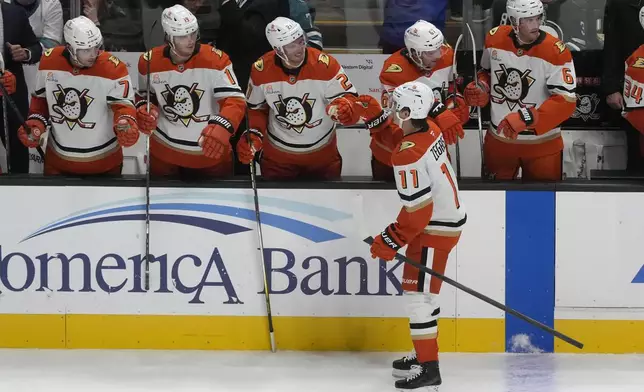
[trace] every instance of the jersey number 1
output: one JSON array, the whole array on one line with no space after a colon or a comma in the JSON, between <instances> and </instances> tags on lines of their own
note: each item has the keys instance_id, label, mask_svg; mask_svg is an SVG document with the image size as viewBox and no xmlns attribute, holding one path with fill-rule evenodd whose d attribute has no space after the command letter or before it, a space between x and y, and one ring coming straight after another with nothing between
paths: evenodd
<instances>
[{"instance_id":1,"label":"jersey number 1","mask_svg":"<svg viewBox=\"0 0 644 392\"><path fill-rule=\"evenodd\" d=\"M449 170L446 163L441 164L441 171L444 173L448 180L452 188L454 196L454 200L456 208L460 208L460 202L459 202L455 183Z\"/></svg>"}]
</instances>

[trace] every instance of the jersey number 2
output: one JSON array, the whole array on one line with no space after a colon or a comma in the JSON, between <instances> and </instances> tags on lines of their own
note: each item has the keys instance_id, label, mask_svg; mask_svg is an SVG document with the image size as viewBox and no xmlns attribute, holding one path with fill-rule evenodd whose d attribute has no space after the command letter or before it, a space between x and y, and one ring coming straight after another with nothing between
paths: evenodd
<instances>
[{"instance_id":1,"label":"jersey number 2","mask_svg":"<svg viewBox=\"0 0 644 392\"><path fill-rule=\"evenodd\" d=\"M456 188L455 183L449 170L446 163L441 164L441 170L447 178L452 188L454 196L454 200L456 208L460 208L460 202L459 202Z\"/></svg>"},{"instance_id":2,"label":"jersey number 2","mask_svg":"<svg viewBox=\"0 0 644 392\"><path fill-rule=\"evenodd\" d=\"M345 91L351 89L353 86L350 82L347 75L342 73L336 76L336 79L339 80L342 87Z\"/></svg>"}]
</instances>

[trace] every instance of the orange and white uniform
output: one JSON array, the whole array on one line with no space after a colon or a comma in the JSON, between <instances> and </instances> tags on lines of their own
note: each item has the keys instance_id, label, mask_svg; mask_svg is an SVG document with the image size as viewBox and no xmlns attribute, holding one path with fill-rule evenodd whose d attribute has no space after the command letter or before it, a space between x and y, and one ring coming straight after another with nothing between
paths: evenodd
<instances>
[{"instance_id":1,"label":"orange and white uniform","mask_svg":"<svg viewBox=\"0 0 644 392\"><path fill-rule=\"evenodd\" d=\"M116 57L106 52L100 53L93 66L86 68L78 68L73 65L68 51L63 45L44 51L40 62L29 112L29 118L35 117L51 126L47 147L44 170L45 174L92 174L109 173L120 174L123 161L122 147L118 142L114 129L115 119L125 116L135 122L134 94L131 85L131 81L126 65ZM136 142L139 130L136 130L132 144Z\"/></svg>"},{"instance_id":2,"label":"orange and white uniform","mask_svg":"<svg viewBox=\"0 0 644 392\"><path fill-rule=\"evenodd\" d=\"M244 117L246 106L243 93L237 81L229 57L223 52L209 45L197 44L194 55L183 64L174 64L170 57L170 48L166 45L157 47L140 56L138 65L139 83L137 94L138 106L146 97L148 61L150 69L150 80L151 102L158 106L160 113L157 128L153 133L150 141L151 173L157 175L175 174L180 168L196 169L212 176L226 176L232 174L232 150L221 159L215 160L204 155L198 141L202 131L209 122L219 124L228 130L232 136L236 131Z\"/></svg>"},{"instance_id":3,"label":"orange and white uniform","mask_svg":"<svg viewBox=\"0 0 644 392\"><path fill-rule=\"evenodd\" d=\"M563 42L543 31L535 42L527 45L520 44L511 26L500 26L492 29L486 36L485 45L481 61L482 70L479 74L479 79L485 82L490 87L491 123L485 138L484 155L486 170L490 176L499 179L514 179L521 167L523 178L538 180L556 180L561 178L561 153L563 145L560 129L560 124L571 116L576 107L576 76L571 54ZM536 111L536 121L514 139L509 138L496 129L509 114L518 112L523 108Z\"/></svg>"},{"instance_id":4,"label":"orange and white uniform","mask_svg":"<svg viewBox=\"0 0 644 392\"><path fill-rule=\"evenodd\" d=\"M642 45L625 61L625 73L624 80L623 97L625 105L623 115L640 133L644 134L644 103L643 99L644 79L644 45Z\"/></svg>"},{"instance_id":5,"label":"orange and white uniform","mask_svg":"<svg viewBox=\"0 0 644 392\"><path fill-rule=\"evenodd\" d=\"M336 133L336 124L326 112L326 106L335 99L347 95L357 96L356 90L341 66L335 58L317 49L308 46L303 64L295 70L286 68L274 50L265 54L252 66L247 94L247 100L249 108L249 128L256 129L263 134L263 148L260 163L263 178L288 179L299 177L326 179L336 179L340 177L342 161L337 148Z\"/></svg>"}]
</instances>

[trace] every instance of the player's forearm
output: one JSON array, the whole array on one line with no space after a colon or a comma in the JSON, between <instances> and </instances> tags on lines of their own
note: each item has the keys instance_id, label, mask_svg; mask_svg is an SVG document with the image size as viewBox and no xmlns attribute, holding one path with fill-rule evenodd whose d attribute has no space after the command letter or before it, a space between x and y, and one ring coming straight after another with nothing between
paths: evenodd
<instances>
[{"instance_id":1,"label":"player's forearm","mask_svg":"<svg viewBox=\"0 0 644 392\"><path fill-rule=\"evenodd\" d=\"M245 115L246 109L246 101L242 98L233 97L230 97L219 100L220 108L219 115L230 121L230 122L234 128L235 133L239 126Z\"/></svg>"},{"instance_id":2,"label":"player's forearm","mask_svg":"<svg viewBox=\"0 0 644 392\"><path fill-rule=\"evenodd\" d=\"M433 212L433 201L430 199L419 206L411 209L407 207L403 207L400 212L394 225L396 235L406 244L421 233L430 222Z\"/></svg>"},{"instance_id":3,"label":"player's forearm","mask_svg":"<svg viewBox=\"0 0 644 392\"><path fill-rule=\"evenodd\" d=\"M266 133L268 122L268 109L264 108L260 108L256 109L249 109L248 112L249 128L258 130L264 134Z\"/></svg>"},{"instance_id":4,"label":"player's forearm","mask_svg":"<svg viewBox=\"0 0 644 392\"><path fill-rule=\"evenodd\" d=\"M641 133L644 134L644 108L640 108L627 112L625 116L626 120L635 128Z\"/></svg>"},{"instance_id":5,"label":"player's forearm","mask_svg":"<svg viewBox=\"0 0 644 392\"><path fill-rule=\"evenodd\" d=\"M47 98L32 96L31 101L29 108L29 115L35 114L43 117L47 120L49 117L49 111L46 99Z\"/></svg>"},{"instance_id":6,"label":"player's forearm","mask_svg":"<svg viewBox=\"0 0 644 392\"><path fill-rule=\"evenodd\" d=\"M574 113L576 105L576 100L557 94L553 94L537 109L538 115L538 121L534 128L538 135L543 134L559 126Z\"/></svg>"},{"instance_id":7,"label":"player's forearm","mask_svg":"<svg viewBox=\"0 0 644 392\"><path fill-rule=\"evenodd\" d=\"M126 116L136 119L136 110L134 105L126 103L114 103L110 105L114 115L114 122L116 123L119 117Z\"/></svg>"}]
</instances>

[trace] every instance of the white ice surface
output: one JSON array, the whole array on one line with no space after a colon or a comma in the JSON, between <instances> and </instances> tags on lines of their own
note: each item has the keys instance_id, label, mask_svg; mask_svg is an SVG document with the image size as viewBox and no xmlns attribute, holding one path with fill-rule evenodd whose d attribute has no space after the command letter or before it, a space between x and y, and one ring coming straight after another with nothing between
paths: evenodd
<instances>
[{"instance_id":1,"label":"white ice surface","mask_svg":"<svg viewBox=\"0 0 644 392\"><path fill-rule=\"evenodd\" d=\"M195 392L199 391L350 392L356 391L375 392L394 391L390 363L397 354L365 353L233 352L181 351L104 351L82 350L0 350L0 392L105 392ZM644 392L644 355L483 354L447 354L441 354L441 370L444 382L439 392Z\"/></svg>"}]
</instances>

